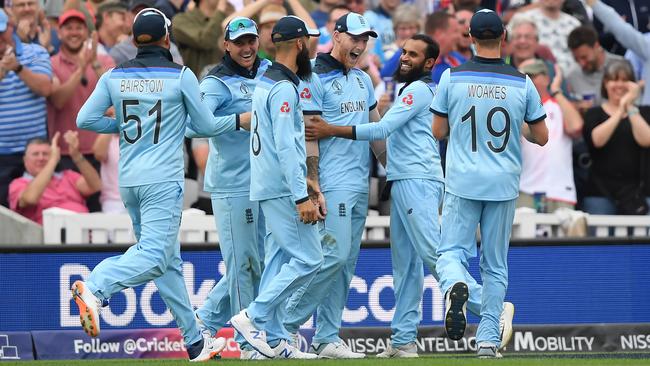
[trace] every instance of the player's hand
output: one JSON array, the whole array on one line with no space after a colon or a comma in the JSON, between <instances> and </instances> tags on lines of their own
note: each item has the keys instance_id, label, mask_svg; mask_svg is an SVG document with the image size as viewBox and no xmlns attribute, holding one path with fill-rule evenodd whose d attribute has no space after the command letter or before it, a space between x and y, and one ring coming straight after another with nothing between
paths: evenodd
<instances>
[{"instance_id":1,"label":"player's hand","mask_svg":"<svg viewBox=\"0 0 650 366\"><path fill-rule=\"evenodd\" d=\"M325 198L320 189L319 183L307 177L307 182L308 194L310 199L318 209L318 220L324 220L327 213L327 208Z\"/></svg>"},{"instance_id":2,"label":"player's hand","mask_svg":"<svg viewBox=\"0 0 650 366\"><path fill-rule=\"evenodd\" d=\"M306 224L316 224L318 220L318 209L310 199L301 203L297 205L297 209L301 221Z\"/></svg>"},{"instance_id":3,"label":"player's hand","mask_svg":"<svg viewBox=\"0 0 650 366\"><path fill-rule=\"evenodd\" d=\"M6 70L14 71L18 68L19 64L16 57L15 53L13 51L12 47L7 47L5 53L0 61L0 65Z\"/></svg>"},{"instance_id":4,"label":"player's hand","mask_svg":"<svg viewBox=\"0 0 650 366\"><path fill-rule=\"evenodd\" d=\"M382 94L378 101L377 108L377 109L382 117L385 113L390 107L393 101L391 98L391 95L390 90L389 92Z\"/></svg>"},{"instance_id":5,"label":"player's hand","mask_svg":"<svg viewBox=\"0 0 650 366\"><path fill-rule=\"evenodd\" d=\"M305 136L307 141L318 140L324 138L331 137L331 133L329 131L329 124L323 120L320 116L315 115L309 117L305 124Z\"/></svg>"},{"instance_id":6,"label":"player's hand","mask_svg":"<svg viewBox=\"0 0 650 366\"><path fill-rule=\"evenodd\" d=\"M17 22L16 29L16 33L21 40L25 41L29 40L29 35L31 31L33 22L33 20L25 18L23 18Z\"/></svg>"},{"instance_id":7,"label":"player's hand","mask_svg":"<svg viewBox=\"0 0 650 366\"><path fill-rule=\"evenodd\" d=\"M47 50L50 51L51 47L51 26L45 15L44 9L41 9L37 15L38 19L38 25L37 29L38 33L38 43Z\"/></svg>"},{"instance_id":8,"label":"player's hand","mask_svg":"<svg viewBox=\"0 0 650 366\"><path fill-rule=\"evenodd\" d=\"M248 131L250 131L251 116L251 112L245 112L240 114L239 113L239 118L240 128L242 128Z\"/></svg>"}]
</instances>

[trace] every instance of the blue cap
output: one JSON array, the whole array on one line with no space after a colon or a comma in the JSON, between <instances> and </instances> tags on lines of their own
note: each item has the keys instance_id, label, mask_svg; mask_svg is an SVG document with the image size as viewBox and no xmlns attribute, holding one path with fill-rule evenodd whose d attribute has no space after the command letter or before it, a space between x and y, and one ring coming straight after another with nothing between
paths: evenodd
<instances>
[{"instance_id":1,"label":"blue cap","mask_svg":"<svg viewBox=\"0 0 650 366\"><path fill-rule=\"evenodd\" d=\"M225 40L233 41L240 37L244 35L253 35L259 37L256 23L252 20L248 18L244 17L235 17L230 21L226 27L225 32Z\"/></svg>"},{"instance_id":2,"label":"blue cap","mask_svg":"<svg viewBox=\"0 0 650 366\"><path fill-rule=\"evenodd\" d=\"M136 42L141 44L155 42L168 35L169 29L171 22L162 12L154 8L145 8L139 12L135 17L132 29L133 33L133 37Z\"/></svg>"},{"instance_id":3,"label":"blue cap","mask_svg":"<svg viewBox=\"0 0 650 366\"><path fill-rule=\"evenodd\" d=\"M361 15L357 13L351 12L344 15L337 20L335 26L335 30L341 33L345 32L346 33L357 36L362 35L368 35L374 38L378 37L377 33L371 29L366 19Z\"/></svg>"},{"instance_id":4,"label":"blue cap","mask_svg":"<svg viewBox=\"0 0 650 366\"><path fill-rule=\"evenodd\" d=\"M487 39L495 39L500 38L504 31L503 23L499 16L494 11L487 9L483 9L476 12L472 17L470 23L470 33L473 38L482 40Z\"/></svg>"},{"instance_id":5,"label":"blue cap","mask_svg":"<svg viewBox=\"0 0 650 366\"><path fill-rule=\"evenodd\" d=\"M8 22L8 17L4 10L5 9L0 8L0 33L5 32L7 28Z\"/></svg>"},{"instance_id":6,"label":"blue cap","mask_svg":"<svg viewBox=\"0 0 650 366\"><path fill-rule=\"evenodd\" d=\"M274 25L272 32L272 41L275 43L289 40L306 36L320 36L320 32L317 30L308 28L302 19L296 16L290 15L282 18Z\"/></svg>"}]
</instances>

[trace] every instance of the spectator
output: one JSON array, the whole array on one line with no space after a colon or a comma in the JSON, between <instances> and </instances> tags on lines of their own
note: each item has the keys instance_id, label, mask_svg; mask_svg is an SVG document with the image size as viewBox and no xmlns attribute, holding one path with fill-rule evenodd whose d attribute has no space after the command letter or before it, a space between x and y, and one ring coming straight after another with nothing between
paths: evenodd
<instances>
[{"instance_id":1,"label":"spectator","mask_svg":"<svg viewBox=\"0 0 650 366\"><path fill-rule=\"evenodd\" d=\"M131 27L126 22L126 16L127 8L125 4L121 2L114 2L110 1L103 3L98 7L96 21L97 32L99 37L100 51L101 54L107 54L111 48L127 37L127 29Z\"/></svg>"},{"instance_id":2,"label":"spectator","mask_svg":"<svg viewBox=\"0 0 650 366\"><path fill-rule=\"evenodd\" d=\"M319 28L325 27L325 26L329 19L333 9L344 4L346 2L342 0L320 0L319 4L317 9L310 14L316 25L318 29Z\"/></svg>"},{"instance_id":3,"label":"spectator","mask_svg":"<svg viewBox=\"0 0 650 366\"><path fill-rule=\"evenodd\" d=\"M59 41L57 35L56 30L52 28L45 15L45 13L41 7L38 0L11 0L9 8L13 17L13 22L15 25L15 32L23 43L31 43L40 45L44 48L51 54L55 54L58 50Z\"/></svg>"},{"instance_id":4,"label":"spectator","mask_svg":"<svg viewBox=\"0 0 650 366\"><path fill-rule=\"evenodd\" d=\"M466 59L470 59L473 55L472 44L470 36L470 31L469 24L470 26L470 21L474 13L473 11L466 9L460 9L453 13L461 28L461 36L458 42L457 47L457 51Z\"/></svg>"},{"instance_id":5,"label":"spectator","mask_svg":"<svg viewBox=\"0 0 650 366\"><path fill-rule=\"evenodd\" d=\"M539 44L539 37L536 24L530 19L523 17L517 17L508 25L509 29L508 35L510 55L506 57L506 63L510 64L517 68L523 62L529 59L536 58L542 59L547 62L547 67L551 64L550 70L553 70L553 66L557 61L548 47Z\"/></svg>"},{"instance_id":6,"label":"spectator","mask_svg":"<svg viewBox=\"0 0 650 366\"><path fill-rule=\"evenodd\" d=\"M278 20L287 14L286 9L279 5L273 4L269 4L260 11L259 18L259 32L260 46L258 52L259 57L268 60L273 61L275 57L275 46L271 39L272 30Z\"/></svg>"},{"instance_id":7,"label":"spectator","mask_svg":"<svg viewBox=\"0 0 650 366\"><path fill-rule=\"evenodd\" d=\"M408 4L401 4L395 11L393 17L394 29L396 37L395 42L388 45L384 45L384 56L386 61L381 70L381 77L387 77L392 76L398 68L400 58L402 51L402 47L405 41L421 31L420 11L416 6Z\"/></svg>"},{"instance_id":8,"label":"spectator","mask_svg":"<svg viewBox=\"0 0 650 366\"><path fill-rule=\"evenodd\" d=\"M614 9L597 0L586 0L587 4L592 7L595 18L599 19L604 24L605 28L609 30L623 46L631 50L643 59L643 80L650 81L650 38L646 38L643 34L636 30L619 16ZM650 105L650 87L645 87L641 101L641 105Z\"/></svg>"},{"instance_id":9,"label":"spectator","mask_svg":"<svg viewBox=\"0 0 650 366\"><path fill-rule=\"evenodd\" d=\"M350 11L359 14L363 14L367 11L366 6L365 0L346 0L346 4Z\"/></svg>"},{"instance_id":10,"label":"spectator","mask_svg":"<svg viewBox=\"0 0 650 366\"><path fill-rule=\"evenodd\" d=\"M402 0L380 0L379 4L376 8L367 11L363 14L369 24L379 35L378 41L382 46L382 50L386 52L385 46L392 44L395 40L394 26L393 25L392 17L395 11L400 4Z\"/></svg>"},{"instance_id":11,"label":"spectator","mask_svg":"<svg viewBox=\"0 0 650 366\"><path fill-rule=\"evenodd\" d=\"M581 26L576 28L569 34L568 41L568 45L577 64L569 72L567 77L573 96L579 108L583 110L602 104L602 97L600 93L600 89L605 68L613 62L623 60L622 57L608 52L603 49L599 43L597 32L590 26Z\"/></svg>"},{"instance_id":12,"label":"spectator","mask_svg":"<svg viewBox=\"0 0 650 366\"><path fill-rule=\"evenodd\" d=\"M15 178L20 176L23 171L22 157L27 141L33 138L46 136L46 105L45 98L51 93L51 66L48 52L42 46L23 42L14 33L14 25L10 22L4 10L0 9L0 69L0 204L7 205L7 191L9 183Z\"/></svg>"},{"instance_id":13,"label":"spectator","mask_svg":"<svg viewBox=\"0 0 650 366\"><path fill-rule=\"evenodd\" d=\"M174 17L172 21L172 32L186 66L188 66L197 76L206 65L217 63L223 57L224 53L220 45L223 40L223 29L222 22L227 14L229 4L227 0L195 0L196 5L194 9L179 14Z\"/></svg>"},{"instance_id":14,"label":"spectator","mask_svg":"<svg viewBox=\"0 0 650 366\"><path fill-rule=\"evenodd\" d=\"M54 76L56 81L48 100L47 106L48 118L48 132L51 139L57 133L63 134L67 130L78 131L79 135L79 151L97 171L100 167L100 163L94 157L92 149L97 133L78 129L75 122L77 114L94 89L101 75L110 68L115 66L111 57L105 54L98 55L97 48L97 35L91 38L86 23L85 15L77 9L71 9L64 12L59 19L59 31L61 39L61 51L50 59ZM59 148L61 156L59 168L77 170L66 144ZM90 197L87 203L88 208L93 212L101 210L98 194Z\"/></svg>"},{"instance_id":15,"label":"spectator","mask_svg":"<svg viewBox=\"0 0 650 366\"><path fill-rule=\"evenodd\" d=\"M317 51L325 53L330 52L333 46L331 35L333 34L335 26L336 21L341 17L346 14L350 12L351 10L345 6L337 6L330 11L329 15L329 19L324 27L318 28L321 34L318 38L318 46Z\"/></svg>"},{"instance_id":16,"label":"spectator","mask_svg":"<svg viewBox=\"0 0 650 366\"><path fill-rule=\"evenodd\" d=\"M120 194L118 181L119 143L120 137L116 134L100 134L95 141L93 148L94 158L101 163L100 174L102 187L100 197L102 212L107 213L128 213L125 207Z\"/></svg>"},{"instance_id":17,"label":"spectator","mask_svg":"<svg viewBox=\"0 0 650 366\"><path fill-rule=\"evenodd\" d=\"M552 212L561 207L573 209L576 203L576 191L574 180L572 157L572 138L580 135L583 121L578 111L573 105L563 94L561 89L562 75L558 66L552 84L549 75L549 71L545 63L539 59L530 59L521 64L519 70L528 75L539 93L546 113L546 122L549 132L549 143L543 147L529 142L522 136L522 169L520 183L520 193L517 203L517 207L534 207L534 194L540 192L545 193L548 212Z\"/></svg>"},{"instance_id":18,"label":"spectator","mask_svg":"<svg viewBox=\"0 0 650 366\"><path fill-rule=\"evenodd\" d=\"M631 50L627 50L625 54L625 59L629 61L632 65L634 70L636 79L641 80L644 78L642 77L643 69L644 59ZM648 41L648 44L650 44L650 33L645 33L644 36Z\"/></svg>"},{"instance_id":19,"label":"spectator","mask_svg":"<svg viewBox=\"0 0 650 366\"><path fill-rule=\"evenodd\" d=\"M137 49L133 42L133 38L131 35L116 45L110 50L109 54L113 59L116 65L118 65L134 58L137 53ZM127 24L133 24L133 20L136 14L143 9L150 7L154 7L154 0L129 0L129 10L126 14ZM173 58L173 62L183 65L183 60L177 47L174 42L170 42L170 52Z\"/></svg>"},{"instance_id":20,"label":"spectator","mask_svg":"<svg viewBox=\"0 0 650 366\"><path fill-rule=\"evenodd\" d=\"M514 22L519 16L527 16L536 24L540 43L551 49L558 63L564 72L568 72L575 63L569 50L567 44L567 39L569 34L572 30L580 25L580 21L572 16L562 12L562 6L565 0L539 0L539 7L533 9L525 12L516 14L513 18Z\"/></svg>"},{"instance_id":21,"label":"spectator","mask_svg":"<svg viewBox=\"0 0 650 366\"><path fill-rule=\"evenodd\" d=\"M153 6L146 6L155 8L159 10L170 20L178 14L186 11L188 7L189 1L187 0L157 0ZM132 22L128 23L132 25ZM129 2L130 4L133 2Z\"/></svg>"},{"instance_id":22,"label":"spectator","mask_svg":"<svg viewBox=\"0 0 650 366\"><path fill-rule=\"evenodd\" d=\"M81 174L75 172L71 170L65 170L59 173L54 172L60 157L58 144L59 134L55 134L51 144L46 140L37 138L30 141L25 148L24 165L25 173L22 177L14 179L10 184L9 193L10 208L37 223L42 224L42 214L44 209L55 207L62 208L77 212L89 212L83 198L101 190L101 181L97 172L80 153L77 148L79 143L77 131L67 131L64 136L65 140Z\"/></svg>"},{"instance_id":23,"label":"spectator","mask_svg":"<svg viewBox=\"0 0 650 366\"><path fill-rule=\"evenodd\" d=\"M604 0L602 3L612 8L617 13L617 17L627 22L635 30L643 34L650 32L650 0ZM628 47L621 43L617 38L598 16L595 16L593 23L600 35L600 43L604 48L610 52L621 55L625 52Z\"/></svg>"},{"instance_id":24,"label":"spectator","mask_svg":"<svg viewBox=\"0 0 650 366\"><path fill-rule=\"evenodd\" d=\"M457 19L454 16L443 11L438 11L428 16L425 25L425 33L435 40L438 44L440 48L440 54L432 71L432 78L435 83L438 83L443 72L449 68L459 66L467 60L456 50L462 32Z\"/></svg>"},{"instance_id":25,"label":"spectator","mask_svg":"<svg viewBox=\"0 0 650 366\"><path fill-rule=\"evenodd\" d=\"M593 214L647 214L648 191L642 191L642 181L647 180L648 170L647 152L650 145L650 107L645 106L639 107L633 105L644 83L635 83L632 69L627 61L614 61L605 70L601 93L606 100L602 105L589 109L585 114L584 139L588 146L592 161L586 195L583 210Z\"/></svg>"},{"instance_id":26,"label":"spectator","mask_svg":"<svg viewBox=\"0 0 650 366\"><path fill-rule=\"evenodd\" d=\"M75 9L83 12L86 17L86 21L88 29L92 32L96 30L95 23L97 18L98 8L105 0L64 0L63 11L71 9Z\"/></svg>"}]
</instances>

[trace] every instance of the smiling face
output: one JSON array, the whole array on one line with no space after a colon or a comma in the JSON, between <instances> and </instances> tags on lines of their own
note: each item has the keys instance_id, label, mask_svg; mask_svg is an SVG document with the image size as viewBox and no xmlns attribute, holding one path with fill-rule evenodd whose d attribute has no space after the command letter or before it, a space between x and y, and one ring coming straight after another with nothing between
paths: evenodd
<instances>
[{"instance_id":1,"label":"smiling face","mask_svg":"<svg viewBox=\"0 0 650 366\"><path fill-rule=\"evenodd\" d=\"M49 160L51 152L51 146L48 144L40 142L35 142L28 145L25 152L24 158L23 158L25 169L30 175L35 176L39 174L46 165Z\"/></svg>"},{"instance_id":2,"label":"smiling face","mask_svg":"<svg viewBox=\"0 0 650 366\"><path fill-rule=\"evenodd\" d=\"M426 68L431 69L436 61L432 58L426 59L426 52L427 44L420 40L409 39L405 42L400 59L400 63L396 79L400 82L411 82L418 79L424 72Z\"/></svg>"},{"instance_id":3,"label":"smiling face","mask_svg":"<svg viewBox=\"0 0 650 366\"><path fill-rule=\"evenodd\" d=\"M598 44L591 46L584 44L571 50L574 58L581 68L585 73L593 73L597 71L599 67L598 57L600 50L600 45Z\"/></svg>"},{"instance_id":4,"label":"smiling face","mask_svg":"<svg viewBox=\"0 0 650 366\"><path fill-rule=\"evenodd\" d=\"M12 0L11 8L17 20L21 20L27 18L31 20L36 21L36 15L39 9L39 6L37 0Z\"/></svg>"},{"instance_id":5,"label":"smiling face","mask_svg":"<svg viewBox=\"0 0 650 366\"><path fill-rule=\"evenodd\" d=\"M607 98L612 104L617 105L626 92L627 94L628 88L627 82L631 80L622 71L616 75L612 77L605 76L603 80L604 88L607 94Z\"/></svg>"},{"instance_id":6,"label":"smiling face","mask_svg":"<svg viewBox=\"0 0 650 366\"><path fill-rule=\"evenodd\" d=\"M345 68L349 69L355 66L359 60L360 57L367 47L369 39L369 35L361 35L357 36L346 33L341 33L337 31L333 34L334 46L332 53L335 58L345 66Z\"/></svg>"},{"instance_id":7,"label":"smiling face","mask_svg":"<svg viewBox=\"0 0 650 366\"><path fill-rule=\"evenodd\" d=\"M225 49L236 63L245 68L250 70L254 64L259 46L259 38L253 35L244 35L233 41L225 41Z\"/></svg>"},{"instance_id":8,"label":"smiling face","mask_svg":"<svg viewBox=\"0 0 650 366\"><path fill-rule=\"evenodd\" d=\"M464 10L460 10L455 13L455 16L458 21L460 29L461 36L459 40L458 47L463 50L469 49L471 45L470 33L470 27L469 27L471 19L473 15L472 11Z\"/></svg>"},{"instance_id":9,"label":"smiling face","mask_svg":"<svg viewBox=\"0 0 650 366\"><path fill-rule=\"evenodd\" d=\"M512 29L511 50L512 54L519 60L526 60L535 57L535 52L538 46L538 38L537 31L534 26L528 23L523 23Z\"/></svg>"},{"instance_id":10,"label":"smiling face","mask_svg":"<svg viewBox=\"0 0 650 366\"><path fill-rule=\"evenodd\" d=\"M66 50L72 53L78 53L81 49L89 36L88 29L85 22L80 19L72 18L59 27L59 35L61 42L61 47Z\"/></svg>"}]
</instances>

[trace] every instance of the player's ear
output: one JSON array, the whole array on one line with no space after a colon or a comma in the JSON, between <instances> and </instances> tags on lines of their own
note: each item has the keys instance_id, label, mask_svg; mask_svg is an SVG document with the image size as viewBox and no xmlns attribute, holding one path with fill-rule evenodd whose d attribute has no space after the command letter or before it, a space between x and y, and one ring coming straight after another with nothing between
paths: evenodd
<instances>
[{"instance_id":1,"label":"player's ear","mask_svg":"<svg viewBox=\"0 0 650 366\"><path fill-rule=\"evenodd\" d=\"M433 69L433 68L435 65L436 58L427 58L425 61L424 68L427 69Z\"/></svg>"}]
</instances>

